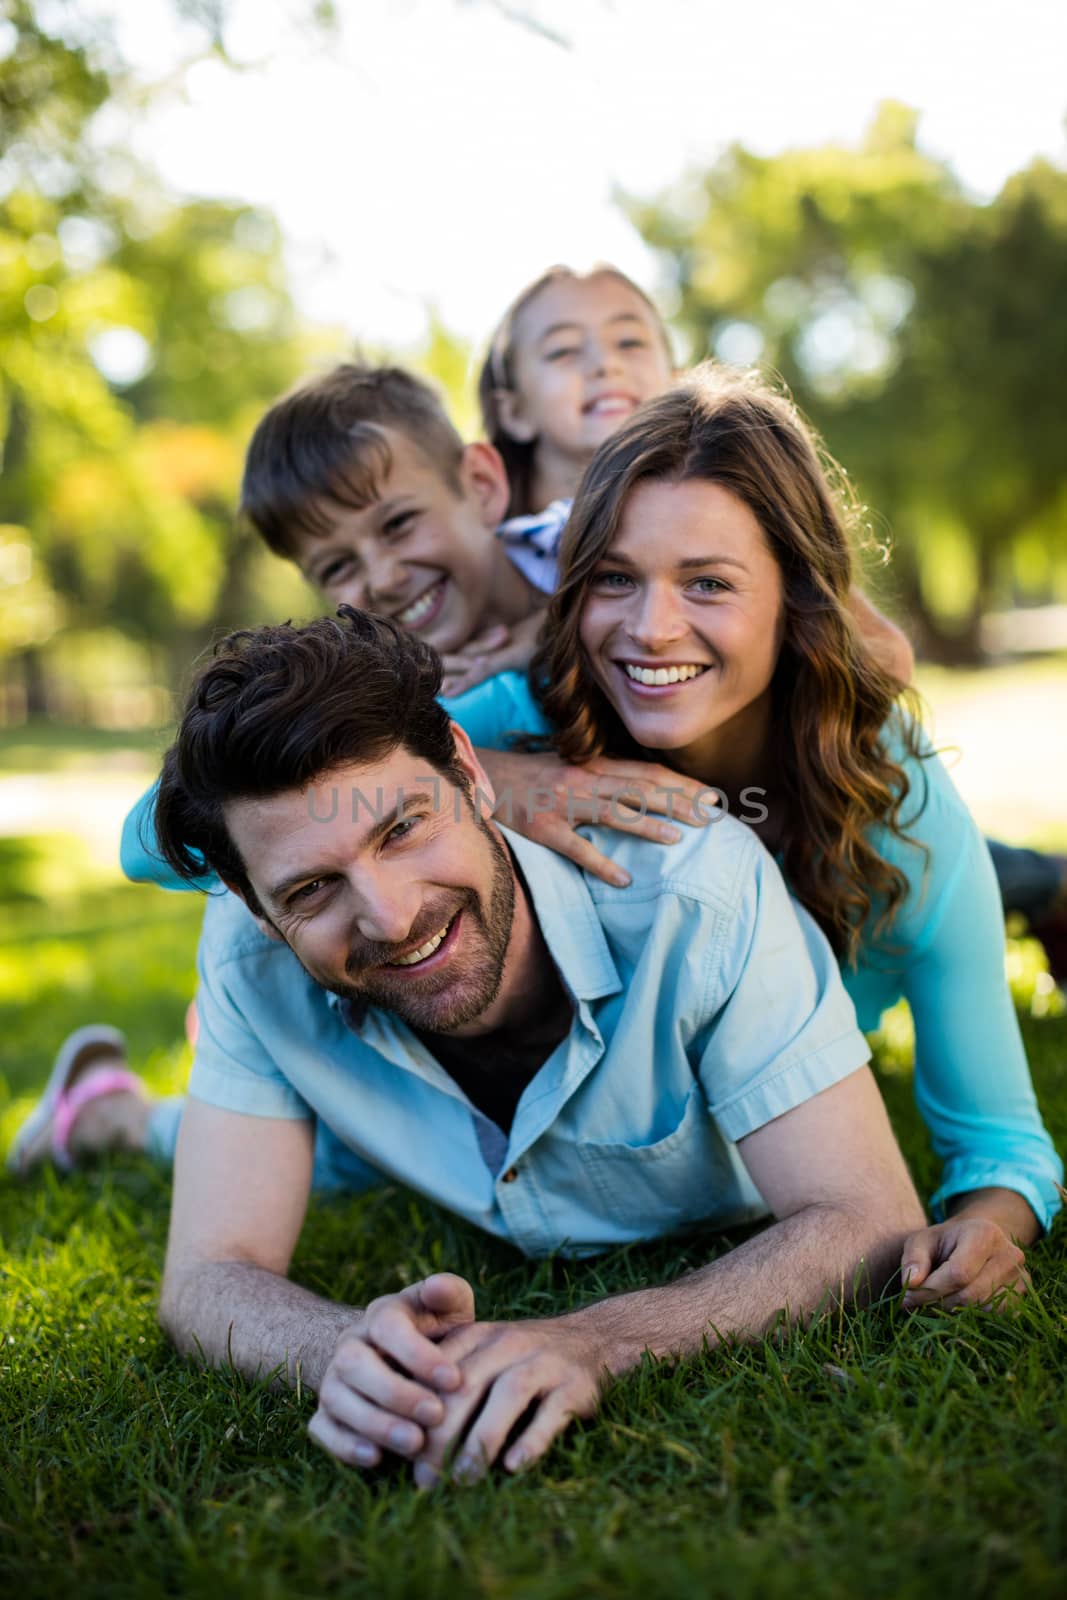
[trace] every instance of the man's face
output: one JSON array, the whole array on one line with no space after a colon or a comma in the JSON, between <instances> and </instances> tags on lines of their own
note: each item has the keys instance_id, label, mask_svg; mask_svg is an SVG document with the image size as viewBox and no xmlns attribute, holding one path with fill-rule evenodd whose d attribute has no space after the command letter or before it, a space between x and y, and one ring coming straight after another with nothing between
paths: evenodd
<instances>
[{"instance_id":1,"label":"man's face","mask_svg":"<svg viewBox=\"0 0 1067 1600\"><path fill-rule=\"evenodd\" d=\"M325 537L301 534L295 556L305 577L335 605L343 603L389 617L443 653L459 650L479 630L492 599L496 546L493 531L506 510L508 491L502 465L492 448L482 444L467 446L458 467L458 489L449 483L437 463L426 457L404 433L384 426L392 467L377 486L377 499L359 511L328 502L323 507L332 527Z\"/></svg>"},{"instance_id":2,"label":"man's face","mask_svg":"<svg viewBox=\"0 0 1067 1600\"><path fill-rule=\"evenodd\" d=\"M238 800L226 805L226 821L267 919L267 930L284 939L313 980L335 993L387 1009L415 1027L432 1032L487 1031L493 1024L491 1009L501 990L513 922L515 883L510 857L493 828L476 815L467 797L408 751L399 749L376 765L339 767L311 789L289 791L267 800Z\"/></svg>"}]
</instances>

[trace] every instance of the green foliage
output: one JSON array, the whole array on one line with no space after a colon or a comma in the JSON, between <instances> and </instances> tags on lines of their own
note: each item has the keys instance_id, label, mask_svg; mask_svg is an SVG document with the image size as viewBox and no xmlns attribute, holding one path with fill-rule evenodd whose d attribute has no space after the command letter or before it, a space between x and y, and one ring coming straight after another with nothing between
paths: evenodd
<instances>
[{"instance_id":1,"label":"green foliage","mask_svg":"<svg viewBox=\"0 0 1067 1600\"><path fill-rule=\"evenodd\" d=\"M0 446L4 461L0 513L0 648L21 655L29 700L54 658L41 656L66 621L86 630L113 627L145 647L142 675L177 679L188 658L216 627L246 620L247 593L265 556L234 535L233 519L245 439L260 411L300 372L307 345L294 320L274 219L248 207L205 201L176 202L125 152L100 150L93 118L106 97L128 92L124 65L113 56L106 30L71 12L53 14L67 27L62 37L47 32L31 4L19 3L12 13L14 43L0 65L0 106L5 112L0 170Z\"/></svg>"},{"instance_id":2,"label":"green foliage","mask_svg":"<svg viewBox=\"0 0 1067 1600\"><path fill-rule=\"evenodd\" d=\"M975 651L978 614L995 600L1011 599L1015 545L1038 537L1049 558L1026 587L1030 596L1049 599L1066 554L1067 463L1057 422L1067 399L1067 300L1062 293L1067 234L1067 173L1042 161L1015 176L991 204L976 204L965 195L949 169L916 148L916 114L892 103L881 107L861 148L800 149L767 159L735 146L712 167L649 203L629 202L630 213L675 280L693 355L765 364L777 370L877 510L863 513L877 544L890 532L896 548L897 589L927 629L920 642L960 656Z\"/></svg>"}]
</instances>

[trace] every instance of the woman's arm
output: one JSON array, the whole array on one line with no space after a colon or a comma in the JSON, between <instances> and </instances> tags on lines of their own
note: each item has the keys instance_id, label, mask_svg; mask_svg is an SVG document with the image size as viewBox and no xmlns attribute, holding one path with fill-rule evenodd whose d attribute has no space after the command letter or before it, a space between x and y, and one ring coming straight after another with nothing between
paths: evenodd
<instances>
[{"instance_id":1,"label":"woman's arm","mask_svg":"<svg viewBox=\"0 0 1067 1600\"><path fill-rule=\"evenodd\" d=\"M586 871L616 886L626 886L630 877L577 829L594 822L667 844L681 837L676 822L700 826L712 818L717 792L655 763L600 758L584 766L567 765L550 752L531 754L510 749L515 733L545 735L550 728L523 675L502 672L455 699L442 698L443 707L470 737L496 791L496 820L569 858Z\"/></svg>"},{"instance_id":2,"label":"woman's arm","mask_svg":"<svg viewBox=\"0 0 1067 1600\"><path fill-rule=\"evenodd\" d=\"M986 1302L997 1289L1026 1287L1020 1247L1033 1242L1059 1209L1062 1165L1042 1122L1005 973L1003 915L989 855L975 825L936 757L923 762L929 791L926 806L911 830L930 850L930 875L925 892L906 913L900 931L909 947L904 990L913 1014L916 1039L914 1093L943 1165L942 1182L932 1201L935 1214L946 1218L911 1242L912 1303L948 1296L947 1303ZM917 852L893 852L899 866L915 859L910 869L918 880Z\"/></svg>"}]
</instances>

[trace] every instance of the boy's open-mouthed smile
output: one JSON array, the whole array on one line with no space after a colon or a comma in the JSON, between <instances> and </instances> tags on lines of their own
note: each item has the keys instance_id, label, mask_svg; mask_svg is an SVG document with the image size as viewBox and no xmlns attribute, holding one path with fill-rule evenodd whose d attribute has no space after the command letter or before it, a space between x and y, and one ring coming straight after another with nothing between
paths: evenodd
<instances>
[{"instance_id":1,"label":"boy's open-mouthed smile","mask_svg":"<svg viewBox=\"0 0 1067 1600\"><path fill-rule=\"evenodd\" d=\"M360 508L333 502L322 507L332 528L326 536L300 535L298 559L305 578L336 604L345 603L391 618L443 654L461 650L473 636L495 623L519 620L530 608L529 588L494 535L507 507L507 481L497 455L488 445L468 445L457 467L457 483L449 482L441 468L398 429L383 427L390 463L377 488L376 498Z\"/></svg>"}]
</instances>

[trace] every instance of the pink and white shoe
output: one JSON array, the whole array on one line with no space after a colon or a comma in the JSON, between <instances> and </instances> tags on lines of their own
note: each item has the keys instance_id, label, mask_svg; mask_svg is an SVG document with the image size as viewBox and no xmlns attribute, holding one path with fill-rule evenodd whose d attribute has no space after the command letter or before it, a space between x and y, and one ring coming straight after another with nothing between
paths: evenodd
<instances>
[{"instance_id":1,"label":"pink and white shoe","mask_svg":"<svg viewBox=\"0 0 1067 1600\"><path fill-rule=\"evenodd\" d=\"M88 1025L70 1033L59 1049L45 1091L16 1134L7 1157L7 1166L21 1175L49 1156L61 1170L70 1171L75 1164L69 1148L70 1133L77 1115L90 1102L106 1094L125 1090L146 1099L144 1085L136 1075L117 1062L126 1060L126 1039L120 1031L105 1025Z\"/></svg>"}]
</instances>

